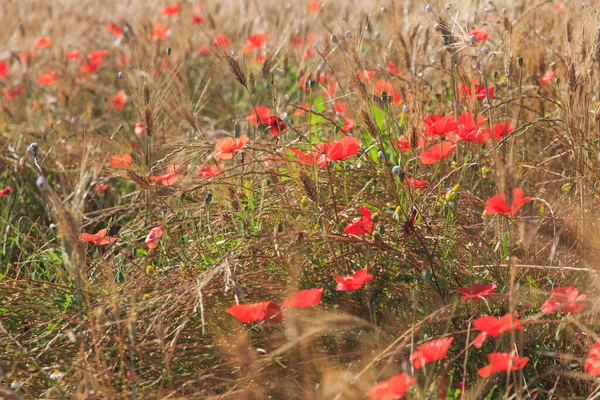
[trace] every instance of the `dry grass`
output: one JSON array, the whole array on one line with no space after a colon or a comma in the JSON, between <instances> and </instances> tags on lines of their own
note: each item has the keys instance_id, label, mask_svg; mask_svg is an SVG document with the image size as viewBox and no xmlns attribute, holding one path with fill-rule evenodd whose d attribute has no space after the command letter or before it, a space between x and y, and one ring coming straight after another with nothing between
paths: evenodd
<instances>
[{"instance_id":1,"label":"dry grass","mask_svg":"<svg viewBox=\"0 0 600 400\"><path fill-rule=\"evenodd\" d=\"M595 398L599 385L582 364L597 335L598 189L600 165L600 39L597 1L568 2L563 16L553 1L471 1L431 2L431 13L422 1L323 2L317 14L308 13L308 3L266 1L181 3L179 16L158 16L165 3L140 1L26 1L0 2L0 58L10 69L0 88L24 87L19 97L0 99L0 189L10 185L14 191L0 200L0 398L104 398L361 399L376 382L405 371L418 379L406 397L435 399L445 377L468 388L463 398ZM426 115L460 113L482 114L491 123L512 122L514 133L482 144L462 141L448 159L426 166L419 159ZM240 323L224 311L233 304L268 300L280 303L288 294L309 287L324 288L323 300L316 308L287 310L283 323ZM334 102L343 103L357 126L347 133L360 141L357 155L324 168L297 163L290 149L314 150L319 143L340 139L343 122L334 109ZM502 335L479 350L468 344L476 334L471 322L482 315L500 316L517 309L525 330ZM543 316L538 310L554 287L574 286L589 295L585 310L579 314ZM483 379L476 374L489 353L514 351L532 358L524 370ZM198 167L214 165L215 144L220 138L247 135L251 141L210 180L197 176ZM417 344L450 335L456 338L445 359L414 371L409 356ZM498 193L512 194L520 186L532 199L513 217L482 215L488 198ZM342 233L363 204L379 216L373 233L359 237ZM336 292L334 278L366 267L375 278L357 292ZM456 289L483 282L497 284L497 293L485 302L461 303ZM79 61L67 61L67 50L80 49L82 58L92 50L109 50L96 73L81 74ZM266 126L247 123L263 105L285 120L287 129L276 138ZM80 232L94 233L103 227L117 240L105 246L79 242ZM171 187L149 180L175 164L181 165L183 177ZM381 78L389 81L403 104L390 104L372 88ZM399 164L407 176L430 181L428 188L411 191L391 170ZM262 49L244 53L247 35L266 31L270 38ZM478 99L458 94L475 80L495 88ZM167 232L155 250L143 243L151 228L164 224ZM125 169L110 166L110 156L129 152L134 161ZM419 213L414 235L407 235L402 225L414 208ZM154 23L164 23L170 29L166 40L150 39ZM37 85L37 78L49 69L60 76L52 86ZM129 99L121 111L111 106L109 99L122 89ZM486 42L472 43L469 31L481 27L490 34ZM51 37L52 45L31 55L34 41L41 36ZM231 39L231 47L214 49L212 41L222 32ZM411 151L401 152L389 144L406 136ZM108 22L116 22L124 34L117 37L105 29ZM549 69L558 78L542 86L538 80ZM35 141L39 147L37 164L26 148ZM338 84L334 97L322 95L330 83ZM369 82L357 77L371 69L377 73ZM388 61L395 62L402 74L389 74ZM142 136L132 132L139 121L147 126ZM24 383L16 392L7 388L14 379ZM55 369L65 374L60 380L48 378ZM191 24L194 12L205 19L201 24ZM117 66L124 55L130 59L127 66ZM446 194L455 185L461 186L454 196ZM19 56L23 50L30 55L26 63ZM108 183L105 193L93 188Z\"/></svg>"}]
</instances>

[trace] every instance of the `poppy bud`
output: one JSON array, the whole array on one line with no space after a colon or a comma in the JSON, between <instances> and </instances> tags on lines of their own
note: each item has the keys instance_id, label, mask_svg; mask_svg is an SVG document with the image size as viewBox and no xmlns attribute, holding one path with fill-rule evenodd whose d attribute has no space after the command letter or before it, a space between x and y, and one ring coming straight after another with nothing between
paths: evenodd
<instances>
[{"instance_id":1,"label":"poppy bud","mask_svg":"<svg viewBox=\"0 0 600 400\"><path fill-rule=\"evenodd\" d=\"M167 48L166 51L167 55L170 56L171 54L171 48Z\"/></svg>"},{"instance_id":2,"label":"poppy bud","mask_svg":"<svg viewBox=\"0 0 600 400\"><path fill-rule=\"evenodd\" d=\"M523 57L519 57L517 58L517 62L519 66L519 67L523 67L524 63L524 61Z\"/></svg>"},{"instance_id":3,"label":"poppy bud","mask_svg":"<svg viewBox=\"0 0 600 400\"><path fill-rule=\"evenodd\" d=\"M383 160L387 157L385 157L385 153L383 151L379 150L378 153L378 158L382 160Z\"/></svg>"},{"instance_id":4,"label":"poppy bud","mask_svg":"<svg viewBox=\"0 0 600 400\"><path fill-rule=\"evenodd\" d=\"M211 204L212 200L212 194L210 193L205 197L204 202L205 206L209 206Z\"/></svg>"},{"instance_id":5,"label":"poppy bud","mask_svg":"<svg viewBox=\"0 0 600 400\"><path fill-rule=\"evenodd\" d=\"M122 72L120 70L118 73L118 77L119 79L123 79L124 76Z\"/></svg>"},{"instance_id":6,"label":"poppy bud","mask_svg":"<svg viewBox=\"0 0 600 400\"><path fill-rule=\"evenodd\" d=\"M372 223L373 222L375 223L379 222L380 218L380 215L377 213L373 213L371 216Z\"/></svg>"},{"instance_id":7,"label":"poppy bud","mask_svg":"<svg viewBox=\"0 0 600 400\"><path fill-rule=\"evenodd\" d=\"M330 37L331 42L333 43L337 43L337 39L336 35L332 34Z\"/></svg>"},{"instance_id":8,"label":"poppy bud","mask_svg":"<svg viewBox=\"0 0 600 400\"><path fill-rule=\"evenodd\" d=\"M384 225L379 225L378 227L378 231L382 236L385 232L385 228Z\"/></svg>"},{"instance_id":9,"label":"poppy bud","mask_svg":"<svg viewBox=\"0 0 600 400\"><path fill-rule=\"evenodd\" d=\"M340 222L337 226L337 230L339 233L343 233L345 229L346 225L346 223L344 222Z\"/></svg>"},{"instance_id":10,"label":"poppy bud","mask_svg":"<svg viewBox=\"0 0 600 400\"><path fill-rule=\"evenodd\" d=\"M148 265L146 268L146 273L149 275L153 275L155 271L155 269L152 265Z\"/></svg>"},{"instance_id":11,"label":"poppy bud","mask_svg":"<svg viewBox=\"0 0 600 400\"><path fill-rule=\"evenodd\" d=\"M427 283L431 282L433 276L432 272L428 270L424 270L421 274L421 280L423 283Z\"/></svg>"},{"instance_id":12,"label":"poppy bud","mask_svg":"<svg viewBox=\"0 0 600 400\"><path fill-rule=\"evenodd\" d=\"M481 50L483 54L487 54L489 53L489 49L488 48L484 46Z\"/></svg>"},{"instance_id":13,"label":"poppy bud","mask_svg":"<svg viewBox=\"0 0 600 400\"><path fill-rule=\"evenodd\" d=\"M559 85L560 83L560 78L558 77L556 77L554 81L555 81L556 85Z\"/></svg>"},{"instance_id":14,"label":"poppy bud","mask_svg":"<svg viewBox=\"0 0 600 400\"><path fill-rule=\"evenodd\" d=\"M403 108L403 112L404 114L408 114L410 112L410 108L408 106L404 106Z\"/></svg>"}]
</instances>

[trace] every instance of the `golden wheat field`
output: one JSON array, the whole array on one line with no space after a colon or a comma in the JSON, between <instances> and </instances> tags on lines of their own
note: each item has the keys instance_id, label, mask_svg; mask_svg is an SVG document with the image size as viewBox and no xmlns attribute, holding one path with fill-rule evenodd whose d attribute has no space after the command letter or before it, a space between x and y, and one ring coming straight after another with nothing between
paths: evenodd
<instances>
[{"instance_id":1,"label":"golden wheat field","mask_svg":"<svg viewBox=\"0 0 600 400\"><path fill-rule=\"evenodd\" d=\"M594 399L600 397L600 320L596 319L600 290L600 5L599 1L505 0L356 0L189 0L183 1L2 0L0 8L0 398L13 399L489 399Z\"/></svg>"}]
</instances>

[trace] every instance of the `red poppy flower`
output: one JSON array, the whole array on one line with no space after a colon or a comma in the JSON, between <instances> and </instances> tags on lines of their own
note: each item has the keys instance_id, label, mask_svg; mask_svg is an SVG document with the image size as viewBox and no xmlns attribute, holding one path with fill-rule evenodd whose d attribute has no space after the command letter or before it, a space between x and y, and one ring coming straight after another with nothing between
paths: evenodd
<instances>
[{"instance_id":1,"label":"red poppy flower","mask_svg":"<svg viewBox=\"0 0 600 400\"><path fill-rule=\"evenodd\" d=\"M368 274L366 269L356 271L353 275L347 276L339 276L335 278L336 283L337 281L336 290L339 291L352 291L360 289L364 285L368 282L373 279L373 275Z\"/></svg>"},{"instance_id":2,"label":"red poppy flower","mask_svg":"<svg viewBox=\"0 0 600 400\"><path fill-rule=\"evenodd\" d=\"M283 306L288 308L292 307L305 308L311 307L319 303L322 297L323 289L321 288L313 288L306 290L302 290L292 294L283 302Z\"/></svg>"},{"instance_id":3,"label":"red poppy flower","mask_svg":"<svg viewBox=\"0 0 600 400\"><path fill-rule=\"evenodd\" d=\"M95 72L99 67L101 62L97 61L93 61L85 62L82 60L81 62L80 71L82 74Z\"/></svg>"},{"instance_id":4,"label":"red poppy flower","mask_svg":"<svg viewBox=\"0 0 600 400\"><path fill-rule=\"evenodd\" d=\"M457 128L456 132L458 136L461 140L477 142L482 145L487 138L487 135L480 131L480 127L487 122L487 119L481 115L477 115L477 121L474 120L473 114L469 112L465 112L458 117L457 124Z\"/></svg>"},{"instance_id":5,"label":"red poppy flower","mask_svg":"<svg viewBox=\"0 0 600 400\"><path fill-rule=\"evenodd\" d=\"M6 77L9 71L9 70L5 62L0 61L0 78L2 78Z\"/></svg>"},{"instance_id":6,"label":"red poppy flower","mask_svg":"<svg viewBox=\"0 0 600 400\"><path fill-rule=\"evenodd\" d=\"M77 60L80 56L80 51L76 49L68 51L67 52L67 58L69 61L73 61Z\"/></svg>"},{"instance_id":7,"label":"red poppy flower","mask_svg":"<svg viewBox=\"0 0 600 400\"><path fill-rule=\"evenodd\" d=\"M334 101L333 104L334 109L336 114L342 116L347 112L347 109L345 104L343 103Z\"/></svg>"},{"instance_id":8,"label":"red poppy flower","mask_svg":"<svg viewBox=\"0 0 600 400\"><path fill-rule=\"evenodd\" d=\"M109 184L107 183L102 184L98 183L100 184L96 184L93 189L94 193L102 193L109 189Z\"/></svg>"},{"instance_id":9,"label":"red poppy flower","mask_svg":"<svg viewBox=\"0 0 600 400\"><path fill-rule=\"evenodd\" d=\"M6 196L12 193L13 189L9 186L5 188L0 190L0 197Z\"/></svg>"},{"instance_id":10,"label":"red poppy flower","mask_svg":"<svg viewBox=\"0 0 600 400\"><path fill-rule=\"evenodd\" d=\"M94 243L98 245L106 245L117 239L114 237L107 236L107 229L101 229L95 234L83 233L78 237L81 242Z\"/></svg>"},{"instance_id":11,"label":"red poppy flower","mask_svg":"<svg viewBox=\"0 0 600 400\"><path fill-rule=\"evenodd\" d=\"M362 216L361 218L355 218L344 230L345 233L359 236L367 234L371 232L373 228L373 223L371 219L371 215L370 211L366 206L362 206L360 209Z\"/></svg>"},{"instance_id":12,"label":"red poppy flower","mask_svg":"<svg viewBox=\"0 0 600 400\"><path fill-rule=\"evenodd\" d=\"M252 125L257 126L261 123L268 125L270 120L271 115L271 111L268 107L264 106L257 106L246 118L247 122ZM258 114L258 119L257 117Z\"/></svg>"},{"instance_id":13,"label":"red poppy flower","mask_svg":"<svg viewBox=\"0 0 600 400\"><path fill-rule=\"evenodd\" d=\"M246 45L244 47L244 51L245 53L249 53L254 50L259 49L269 40L269 35L265 33L256 33L258 34L251 35L248 37Z\"/></svg>"},{"instance_id":14,"label":"red poppy flower","mask_svg":"<svg viewBox=\"0 0 600 400\"><path fill-rule=\"evenodd\" d=\"M106 26L106 30L112 33L116 37L124 35L119 25L113 22L108 22Z\"/></svg>"},{"instance_id":15,"label":"red poppy flower","mask_svg":"<svg viewBox=\"0 0 600 400\"><path fill-rule=\"evenodd\" d=\"M468 288L459 288L458 292L464 296L461 302L463 303L471 299L477 301L487 297L495 292L496 285L492 284L487 285L481 284L475 284Z\"/></svg>"},{"instance_id":16,"label":"red poppy flower","mask_svg":"<svg viewBox=\"0 0 600 400\"><path fill-rule=\"evenodd\" d=\"M116 95L112 96L109 100L109 104L114 108L118 110L122 110L124 106L128 99L124 91L119 91Z\"/></svg>"},{"instance_id":17,"label":"red poppy flower","mask_svg":"<svg viewBox=\"0 0 600 400\"><path fill-rule=\"evenodd\" d=\"M394 376L387 380L377 384L370 389L368 393L370 400L394 400L401 399L409 388L414 384L416 378L409 378L406 372L401 374Z\"/></svg>"},{"instance_id":18,"label":"red poppy flower","mask_svg":"<svg viewBox=\"0 0 600 400\"><path fill-rule=\"evenodd\" d=\"M423 188L428 186L430 181L426 180L421 180L414 178L406 178L406 182L409 188Z\"/></svg>"},{"instance_id":19,"label":"red poppy flower","mask_svg":"<svg viewBox=\"0 0 600 400\"><path fill-rule=\"evenodd\" d=\"M284 131L287 127L283 120L280 117L276 116L270 116L267 123L270 127L271 132L274 136L278 136L280 132Z\"/></svg>"},{"instance_id":20,"label":"red poppy flower","mask_svg":"<svg viewBox=\"0 0 600 400\"><path fill-rule=\"evenodd\" d=\"M391 61L388 61L387 66L387 71L389 74L396 75L400 75L401 73L400 69Z\"/></svg>"},{"instance_id":21,"label":"red poppy flower","mask_svg":"<svg viewBox=\"0 0 600 400\"><path fill-rule=\"evenodd\" d=\"M200 176L205 178L209 178L214 176L218 174L224 166L223 164L219 164L217 165L210 165L212 166L206 165L199 169L198 174Z\"/></svg>"},{"instance_id":22,"label":"red poppy flower","mask_svg":"<svg viewBox=\"0 0 600 400\"><path fill-rule=\"evenodd\" d=\"M474 321L473 325L477 330L481 331L475 339L474 342L474 346L478 349L482 347L483 343L488 336L496 337L505 332L509 332L513 329L518 330L524 330L517 318L517 314L516 310L512 316L509 312L501 318L497 318L492 316L483 316Z\"/></svg>"},{"instance_id":23,"label":"red poppy flower","mask_svg":"<svg viewBox=\"0 0 600 400\"><path fill-rule=\"evenodd\" d=\"M478 373L481 377L485 378L489 377L492 373L507 371L513 371L522 369L527 363L530 357L525 357L519 358L518 354L508 353L492 353L487 355L490 365L483 367L478 370Z\"/></svg>"},{"instance_id":24,"label":"red poppy flower","mask_svg":"<svg viewBox=\"0 0 600 400\"><path fill-rule=\"evenodd\" d=\"M196 49L197 52L201 54L209 54L210 50L207 46L203 45L199 45Z\"/></svg>"},{"instance_id":25,"label":"red poppy flower","mask_svg":"<svg viewBox=\"0 0 600 400\"><path fill-rule=\"evenodd\" d=\"M136 123L134 128L134 132L136 135L140 135L145 131L146 127L145 123L141 122L137 122L139 123Z\"/></svg>"},{"instance_id":26,"label":"red poppy flower","mask_svg":"<svg viewBox=\"0 0 600 400\"><path fill-rule=\"evenodd\" d=\"M541 308L541 311L548 315L558 311L561 311L571 313L578 313L584 308L585 304L584 301L588 295L584 294L579 295L578 289L571 287L560 287L552 290L551 298L544 303Z\"/></svg>"},{"instance_id":27,"label":"red poppy flower","mask_svg":"<svg viewBox=\"0 0 600 400\"><path fill-rule=\"evenodd\" d=\"M315 163L317 159L317 158L314 154L310 154L301 150L297 149L291 149L291 150L296 156L296 161L306 164L311 165Z\"/></svg>"},{"instance_id":28,"label":"red poppy flower","mask_svg":"<svg viewBox=\"0 0 600 400\"><path fill-rule=\"evenodd\" d=\"M493 129L493 136L495 140L500 140L507 136L515 130L510 121L508 122L498 123L494 124ZM487 139L492 138L492 132L489 128L483 129L482 135Z\"/></svg>"},{"instance_id":29,"label":"red poppy flower","mask_svg":"<svg viewBox=\"0 0 600 400\"><path fill-rule=\"evenodd\" d=\"M552 70L548 70L542 77L538 78L538 81L541 87L542 86L547 85L553 81L555 76L555 72Z\"/></svg>"},{"instance_id":30,"label":"red poppy flower","mask_svg":"<svg viewBox=\"0 0 600 400\"><path fill-rule=\"evenodd\" d=\"M409 136L405 134L405 135L400 136L397 141L397 145L400 151L406 152L411 150L411 147L410 140ZM422 148L424 144L424 141L422 137L417 138L417 149Z\"/></svg>"},{"instance_id":31,"label":"red poppy flower","mask_svg":"<svg viewBox=\"0 0 600 400\"><path fill-rule=\"evenodd\" d=\"M172 16L177 15L180 11L180 6L176 4L170 4L166 6L159 12L160 16Z\"/></svg>"},{"instance_id":32,"label":"red poppy flower","mask_svg":"<svg viewBox=\"0 0 600 400\"><path fill-rule=\"evenodd\" d=\"M159 226L151 229L145 240L145 242L147 245L149 249L153 249L157 247L158 245L158 241L164 236L165 226L161 225Z\"/></svg>"},{"instance_id":33,"label":"red poppy flower","mask_svg":"<svg viewBox=\"0 0 600 400\"><path fill-rule=\"evenodd\" d=\"M102 61L102 59L108 55L108 51L104 49L100 49L89 52L86 56L86 57L91 63L98 64Z\"/></svg>"},{"instance_id":34,"label":"red poppy flower","mask_svg":"<svg viewBox=\"0 0 600 400\"><path fill-rule=\"evenodd\" d=\"M215 149L217 152L214 157L215 161L231 159L234 153L239 150L243 148L249 139L246 135L242 135L240 138L236 139L229 137L222 139L215 145Z\"/></svg>"},{"instance_id":35,"label":"red poppy flower","mask_svg":"<svg viewBox=\"0 0 600 400\"><path fill-rule=\"evenodd\" d=\"M434 163L442 159L447 158L452 151L456 149L456 145L449 142L443 142L432 145L428 150L421 153L420 158L421 162L426 165Z\"/></svg>"},{"instance_id":36,"label":"red poppy flower","mask_svg":"<svg viewBox=\"0 0 600 400\"><path fill-rule=\"evenodd\" d=\"M225 48L229 47L231 43L229 39L225 34L221 33L220 33L216 35L215 36L212 43L212 47L216 49L219 48Z\"/></svg>"},{"instance_id":37,"label":"red poppy flower","mask_svg":"<svg viewBox=\"0 0 600 400\"><path fill-rule=\"evenodd\" d=\"M58 77L54 72L50 71L46 71L46 72L38 77L37 82L37 83L41 85L45 85L49 86L52 85L57 81Z\"/></svg>"},{"instance_id":38,"label":"red poppy flower","mask_svg":"<svg viewBox=\"0 0 600 400\"><path fill-rule=\"evenodd\" d=\"M321 5L319 1L317 0L313 0L309 2L308 7L308 12L311 14L317 14L319 10Z\"/></svg>"},{"instance_id":39,"label":"red poppy flower","mask_svg":"<svg viewBox=\"0 0 600 400\"><path fill-rule=\"evenodd\" d=\"M478 99L486 99L486 86L482 85L477 81L473 81L472 85L475 90L475 97ZM459 94L463 94L469 99L473 96L472 89L471 85L462 85L459 90ZM489 92L489 96L490 100L494 97L494 86L488 86L487 91Z\"/></svg>"},{"instance_id":40,"label":"red poppy flower","mask_svg":"<svg viewBox=\"0 0 600 400\"><path fill-rule=\"evenodd\" d=\"M240 321L244 323L268 320L275 322L282 320L284 315L282 309L278 304L268 301L264 301L262 302L247 304L234 305L225 310L228 314L232 315Z\"/></svg>"},{"instance_id":41,"label":"red poppy flower","mask_svg":"<svg viewBox=\"0 0 600 400\"><path fill-rule=\"evenodd\" d=\"M125 168L133 161L132 156L128 153L126 153L121 156L116 154L111 157L110 162L111 165L116 168Z\"/></svg>"},{"instance_id":42,"label":"red poppy flower","mask_svg":"<svg viewBox=\"0 0 600 400\"><path fill-rule=\"evenodd\" d=\"M205 20L204 18L199 15L195 14L192 17L192 22L195 24L200 24L204 22Z\"/></svg>"},{"instance_id":43,"label":"red poppy flower","mask_svg":"<svg viewBox=\"0 0 600 400\"><path fill-rule=\"evenodd\" d=\"M339 161L355 155L358 152L359 146L357 139L350 136L346 136L334 142L329 142L323 143L318 146L318 150L324 153L317 160L318 165L322 167L328 167L331 161Z\"/></svg>"},{"instance_id":44,"label":"red poppy flower","mask_svg":"<svg viewBox=\"0 0 600 400\"><path fill-rule=\"evenodd\" d=\"M177 171L182 167L176 164L168 167L166 173L160 176L150 176L150 179L156 182L160 182L163 186L170 186L176 183L180 177L184 176L181 174L177 174Z\"/></svg>"},{"instance_id":45,"label":"red poppy flower","mask_svg":"<svg viewBox=\"0 0 600 400\"><path fill-rule=\"evenodd\" d=\"M393 87L392 83L386 80L383 79L378 81L374 84L374 90L377 95L381 96L382 93L385 92L389 95L391 95L393 91Z\"/></svg>"},{"instance_id":46,"label":"red poppy flower","mask_svg":"<svg viewBox=\"0 0 600 400\"><path fill-rule=\"evenodd\" d=\"M427 363L440 360L446 356L449 348L453 341L453 336L448 338L443 338L435 340L432 340L417 347L415 352L412 353L410 357L414 367L418 369L422 368Z\"/></svg>"},{"instance_id":47,"label":"red poppy flower","mask_svg":"<svg viewBox=\"0 0 600 400\"><path fill-rule=\"evenodd\" d=\"M554 8L559 11L560 16L565 16L566 14L566 7L564 3L556 3L555 5L554 3Z\"/></svg>"},{"instance_id":48,"label":"red poppy flower","mask_svg":"<svg viewBox=\"0 0 600 400\"><path fill-rule=\"evenodd\" d=\"M158 40L165 40L167 37L167 29L166 25L159 23L157 23L153 25L152 32L150 36L151 39Z\"/></svg>"},{"instance_id":49,"label":"red poppy flower","mask_svg":"<svg viewBox=\"0 0 600 400\"><path fill-rule=\"evenodd\" d=\"M376 73L376 71L374 70L365 70L362 72L358 72L358 75L357 75L360 81L364 82L368 82L373 78Z\"/></svg>"},{"instance_id":50,"label":"red poppy flower","mask_svg":"<svg viewBox=\"0 0 600 400\"><path fill-rule=\"evenodd\" d=\"M506 203L504 193L501 193L494 196L487 200L486 205L486 211L487 215L504 214L510 216L514 216L521 207L527 202L531 201L532 197L523 198L524 192L522 188L514 188L513 193L512 208Z\"/></svg>"},{"instance_id":51,"label":"red poppy flower","mask_svg":"<svg viewBox=\"0 0 600 400\"><path fill-rule=\"evenodd\" d=\"M593 376L600 376L600 339L594 343L589 352L584 364L584 367L589 374Z\"/></svg>"},{"instance_id":52,"label":"red poppy flower","mask_svg":"<svg viewBox=\"0 0 600 400\"><path fill-rule=\"evenodd\" d=\"M442 116L438 114L434 114L429 116L424 120L425 128L425 134L432 137L444 137L448 133L453 131L457 129L457 123L453 115Z\"/></svg>"},{"instance_id":53,"label":"red poppy flower","mask_svg":"<svg viewBox=\"0 0 600 400\"><path fill-rule=\"evenodd\" d=\"M24 88L23 85L18 85L17 87L13 89L9 88L3 88L2 91L3 95L6 97L7 101L11 101L19 95L21 94Z\"/></svg>"},{"instance_id":54,"label":"red poppy flower","mask_svg":"<svg viewBox=\"0 0 600 400\"><path fill-rule=\"evenodd\" d=\"M37 39L34 44L34 48L38 50L40 50L48 47L52 45L52 43L49 37L45 36L44 36Z\"/></svg>"},{"instance_id":55,"label":"red poppy flower","mask_svg":"<svg viewBox=\"0 0 600 400\"><path fill-rule=\"evenodd\" d=\"M486 41L488 38L488 34L485 30L481 29L473 29L469 34L469 36L475 36L476 38L476 42L478 43L482 41Z\"/></svg>"},{"instance_id":56,"label":"red poppy flower","mask_svg":"<svg viewBox=\"0 0 600 400\"><path fill-rule=\"evenodd\" d=\"M403 225L403 229L405 233L407 236L411 236L416 233L415 232L415 228L414 227L417 215L417 210L415 209L414 208Z\"/></svg>"},{"instance_id":57,"label":"red poppy flower","mask_svg":"<svg viewBox=\"0 0 600 400\"><path fill-rule=\"evenodd\" d=\"M355 128L356 124L354 120L349 118L345 118L344 121L343 125L342 130L344 133L348 133L350 131L354 128Z\"/></svg>"}]
</instances>

